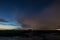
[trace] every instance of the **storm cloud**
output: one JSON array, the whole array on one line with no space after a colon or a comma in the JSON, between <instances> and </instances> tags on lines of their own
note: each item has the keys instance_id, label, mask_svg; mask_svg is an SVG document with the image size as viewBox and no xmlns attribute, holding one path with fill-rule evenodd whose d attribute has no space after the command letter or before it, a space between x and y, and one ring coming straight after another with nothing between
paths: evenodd
<instances>
[{"instance_id":1,"label":"storm cloud","mask_svg":"<svg viewBox=\"0 0 60 40\"><path fill-rule=\"evenodd\" d=\"M56 1L56 0L52 4L47 7L44 8L42 11L41 10L37 12L32 12L32 11L30 11L28 12L26 11L26 13L24 12L26 16L23 15L24 16L17 19L18 22L23 24L23 25L25 24L25 25L29 25L28 27L33 29L39 29L40 31L41 29L44 30L44 29L59 29L60 28L60 1L59 0ZM26 13L30 14L31 13L31 15L29 16ZM22 26L24 29L26 26L24 27ZM29 12L31 12L29 13ZM32 9L33 10L33 9Z\"/></svg>"},{"instance_id":2,"label":"storm cloud","mask_svg":"<svg viewBox=\"0 0 60 40\"><path fill-rule=\"evenodd\" d=\"M0 19L0 22L8 22L8 21L4 19Z\"/></svg>"}]
</instances>

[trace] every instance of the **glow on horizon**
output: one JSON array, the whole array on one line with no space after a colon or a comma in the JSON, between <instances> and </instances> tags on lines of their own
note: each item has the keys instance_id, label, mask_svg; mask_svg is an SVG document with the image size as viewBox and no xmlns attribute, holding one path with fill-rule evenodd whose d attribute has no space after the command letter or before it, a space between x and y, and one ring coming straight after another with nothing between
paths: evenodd
<instances>
[{"instance_id":1,"label":"glow on horizon","mask_svg":"<svg viewBox=\"0 0 60 40\"><path fill-rule=\"evenodd\" d=\"M0 30L7 30L7 29L9 30L13 29L17 29L17 26L9 25L1 25L0 23Z\"/></svg>"}]
</instances>

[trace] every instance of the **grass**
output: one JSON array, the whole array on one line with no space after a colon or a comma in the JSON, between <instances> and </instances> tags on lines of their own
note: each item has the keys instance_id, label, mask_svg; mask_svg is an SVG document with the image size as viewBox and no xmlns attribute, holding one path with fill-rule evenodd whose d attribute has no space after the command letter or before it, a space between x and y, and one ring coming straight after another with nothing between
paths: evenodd
<instances>
[{"instance_id":1,"label":"grass","mask_svg":"<svg viewBox=\"0 0 60 40\"><path fill-rule=\"evenodd\" d=\"M0 30L0 36L17 36L26 37L39 36L47 34L55 34L53 33L57 34L60 34L60 31L54 30L32 30L34 31L30 30Z\"/></svg>"}]
</instances>

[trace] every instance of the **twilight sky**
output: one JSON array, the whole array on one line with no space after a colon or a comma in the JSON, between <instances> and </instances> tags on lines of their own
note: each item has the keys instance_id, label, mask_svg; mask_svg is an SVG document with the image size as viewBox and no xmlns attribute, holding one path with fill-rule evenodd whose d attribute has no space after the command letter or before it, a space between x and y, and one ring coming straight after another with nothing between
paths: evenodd
<instances>
[{"instance_id":1,"label":"twilight sky","mask_svg":"<svg viewBox=\"0 0 60 40\"><path fill-rule=\"evenodd\" d=\"M17 22L18 20L18 22L23 24L22 27L25 28L29 28L27 27L34 29L40 29L38 30L43 29L60 29L60 0L36 0L32 1L29 1L24 4L24 9L19 11L18 14L17 20L18 18Z\"/></svg>"},{"instance_id":2,"label":"twilight sky","mask_svg":"<svg viewBox=\"0 0 60 40\"><path fill-rule=\"evenodd\" d=\"M0 0L0 19L3 19L9 22L1 22L7 24L11 24L18 25L19 23L23 24L22 20L21 22L20 20L23 18L23 17L31 18L33 20L35 19L32 17L36 17L35 18L41 15L42 14L44 14L40 12L44 12L47 11L45 9L46 9L55 2L53 1L55 0ZM28 22L28 18L27 21L26 20L24 24L27 22ZM46 11L42 11L44 10L45 10ZM19 20L19 21L18 22L18 18ZM37 21L36 18L35 20ZM56 3L58 3L57 1ZM20 19L19 18L20 18L22 18ZM31 23L32 23L32 22L31 21ZM17 25L17 27L18 27L18 26ZM25 19L26 19L26 18L25 18Z\"/></svg>"},{"instance_id":3,"label":"twilight sky","mask_svg":"<svg viewBox=\"0 0 60 40\"><path fill-rule=\"evenodd\" d=\"M8 25L8 24L18 25L18 23L16 22L15 15L16 15L16 10L17 10L17 8L19 9L21 5L22 5L19 0L0 0L0 19L2 19L2 20L0 20L1 21L0 23L7 24ZM2 20L5 20L9 22L4 22L4 21L2 21ZM13 26L10 26L12 28ZM15 26L17 28L18 26ZM4 28L6 27L7 28L6 26ZM21 4L21 5L20 4ZM3 26L4 26L4 25ZM0 26L1 27L1 26ZM9 27L9 26L8 26Z\"/></svg>"}]
</instances>

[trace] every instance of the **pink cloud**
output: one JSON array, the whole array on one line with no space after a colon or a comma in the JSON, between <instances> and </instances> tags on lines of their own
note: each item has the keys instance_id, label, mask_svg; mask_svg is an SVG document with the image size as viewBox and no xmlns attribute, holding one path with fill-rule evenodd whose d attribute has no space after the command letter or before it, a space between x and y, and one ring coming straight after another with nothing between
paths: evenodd
<instances>
[{"instance_id":1,"label":"pink cloud","mask_svg":"<svg viewBox=\"0 0 60 40\"><path fill-rule=\"evenodd\" d=\"M60 4L58 3L58 1L54 2L53 4L46 8L42 12L38 12L41 13L38 16L35 17L34 16L31 17L31 16L24 16L24 17L21 17L21 19L17 19L18 20L18 22L21 22L22 23L30 26L27 26L33 28L33 29L57 29L60 28ZM22 26L23 28L26 28ZM36 13L37 14L37 13ZM41 14L41 15L40 15Z\"/></svg>"}]
</instances>

